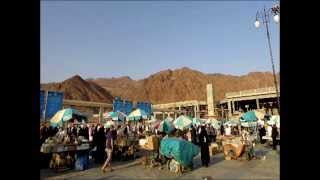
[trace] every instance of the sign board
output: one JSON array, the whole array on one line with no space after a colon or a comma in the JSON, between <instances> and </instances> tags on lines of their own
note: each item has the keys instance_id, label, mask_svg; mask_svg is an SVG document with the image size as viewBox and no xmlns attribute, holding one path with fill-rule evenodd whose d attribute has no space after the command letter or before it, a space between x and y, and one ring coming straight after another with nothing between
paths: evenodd
<instances>
[{"instance_id":1,"label":"sign board","mask_svg":"<svg viewBox=\"0 0 320 180\"><path fill-rule=\"evenodd\" d=\"M61 110L62 106L63 106L63 102L64 94L61 92L48 91L46 101L45 115L46 119L49 119L54 116L57 111Z\"/></svg>"},{"instance_id":2,"label":"sign board","mask_svg":"<svg viewBox=\"0 0 320 180\"><path fill-rule=\"evenodd\" d=\"M118 111L123 112L123 108L124 104L123 106L123 100L122 100L118 97L116 97L113 102L113 111L116 112Z\"/></svg>"},{"instance_id":3,"label":"sign board","mask_svg":"<svg viewBox=\"0 0 320 180\"><path fill-rule=\"evenodd\" d=\"M44 116L45 106L45 91L41 90L40 93L40 118L41 120Z\"/></svg>"},{"instance_id":4,"label":"sign board","mask_svg":"<svg viewBox=\"0 0 320 180\"><path fill-rule=\"evenodd\" d=\"M212 84L207 84L207 97L208 113L209 118L210 116L214 116L214 104L213 89Z\"/></svg>"},{"instance_id":5,"label":"sign board","mask_svg":"<svg viewBox=\"0 0 320 180\"><path fill-rule=\"evenodd\" d=\"M126 115L130 115L129 114L132 110L132 102L128 101L125 101L124 106L124 111L123 111Z\"/></svg>"}]
</instances>

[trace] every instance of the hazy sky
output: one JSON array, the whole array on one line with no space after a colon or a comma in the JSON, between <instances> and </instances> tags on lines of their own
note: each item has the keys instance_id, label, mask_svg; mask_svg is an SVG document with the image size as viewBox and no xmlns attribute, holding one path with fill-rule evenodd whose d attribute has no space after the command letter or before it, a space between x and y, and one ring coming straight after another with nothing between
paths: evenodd
<instances>
[{"instance_id":1,"label":"hazy sky","mask_svg":"<svg viewBox=\"0 0 320 180\"><path fill-rule=\"evenodd\" d=\"M265 5L268 9L277 1L204 1L200 2L190 1L173 2L157 1L150 2L144 1L115 2L111 1L41 1L41 82L61 81L74 75L78 74L84 78L129 76L134 79L141 79L161 70L180 68L184 66L207 73L220 73L242 75L252 71L272 71L270 59L268 52L267 39L264 26L258 29L254 27L255 18L257 10L262 10ZM279 62L279 25L271 21L270 30L273 50L277 70Z\"/></svg>"}]
</instances>

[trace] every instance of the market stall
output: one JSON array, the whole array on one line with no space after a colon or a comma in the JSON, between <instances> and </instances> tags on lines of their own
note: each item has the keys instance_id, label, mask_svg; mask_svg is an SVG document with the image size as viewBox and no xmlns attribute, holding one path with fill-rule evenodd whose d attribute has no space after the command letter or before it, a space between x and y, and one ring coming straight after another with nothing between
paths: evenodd
<instances>
[{"instance_id":1,"label":"market stall","mask_svg":"<svg viewBox=\"0 0 320 180\"><path fill-rule=\"evenodd\" d=\"M88 156L90 147L88 141L80 137L74 142L70 142L67 136L61 139L60 134L54 137L50 138L49 138L43 143L41 147L40 152L45 154L49 154L52 156L49 167L57 171L65 170L74 168L75 166L76 170L83 170L88 168Z\"/></svg>"},{"instance_id":2,"label":"market stall","mask_svg":"<svg viewBox=\"0 0 320 180\"><path fill-rule=\"evenodd\" d=\"M237 136L225 137L222 138L222 144L223 148L224 156L226 160L236 160L242 157L243 157L244 154L247 160L251 160L254 156L254 142L253 144L254 137L249 135L249 133L245 131L243 131L241 136Z\"/></svg>"},{"instance_id":3,"label":"market stall","mask_svg":"<svg viewBox=\"0 0 320 180\"><path fill-rule=\"evenodd\" d=\"M77 137L69 136L66 131L61 127L59 131L56 135L45 140L45 142L41 145L40 152L44 154L48 154L51 158L49 167L58 171L64 170L71 169L75 167L76 170L83 170L88 168L89 158L89 152L90 146L88 140L81 136ZM73 121L77 118L81 120L82 114L76 110L71 108L67 108L59 111L51 118L50 122L51 126L66 127L67 122ZM81 123L74 122L75 127Z\"/></svg>"}]
</instances>

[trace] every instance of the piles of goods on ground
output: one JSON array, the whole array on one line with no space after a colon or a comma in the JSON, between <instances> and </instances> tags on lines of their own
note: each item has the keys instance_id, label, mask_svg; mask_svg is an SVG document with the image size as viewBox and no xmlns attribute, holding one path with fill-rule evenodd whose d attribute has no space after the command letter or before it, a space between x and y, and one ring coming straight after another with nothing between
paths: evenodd
<instances>
[{"instance_id":1,"label":"piles of goods on ground","mask_svg":"<svg viewBox=\"0 0 320 180\"><path fill-rule=\"evenodd\" d=\"M199 154L201 149L197 146L185 140L178 138L163 138L160 143L160 154L166 157L167 158L171 159L168 163L169 170L174 170L174 172L177 172L182 173L185 168L192 168L193 164L193 158Z\"/></svg>"},{"instance_id":2,"label":"piles of goods on ground","mask_svg":"<svg viewBox=\"0 0 320 180\"><path fill-rule=\"evenodd\" d=\"M241 141L241 137L238 137L233 136L229 137L224 137L222 141L223 150L224 154L226 160L236 159L240 157L243 153L245 148L245 146Z\"/></svg>"}]
</instances>

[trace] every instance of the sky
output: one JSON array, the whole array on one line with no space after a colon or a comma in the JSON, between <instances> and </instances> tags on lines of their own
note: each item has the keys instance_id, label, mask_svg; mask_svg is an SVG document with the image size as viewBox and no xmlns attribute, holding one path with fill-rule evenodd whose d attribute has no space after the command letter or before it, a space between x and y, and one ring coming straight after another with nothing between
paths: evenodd
<instances>
[{"instance_id":1,"label":"sky","mask_svg":"<svg viewBox=\"0 0 320 180\"><path fill-rule=\"evenodd\" d=\"M257 29L254 25L257 11L272 7L277 1L173 1L126 1L41 1L41 83L62 81L77 74L84 78L113 77L128 76L136 80L145 78L162 70L188 67L206 73L219 73L237 75L243 75L255 71L272 71L267 41L266 29L263 25ZM273 21L269 25L272 49L277 70L279 70L280 26Z\"/></svg>"}]
</instances>

